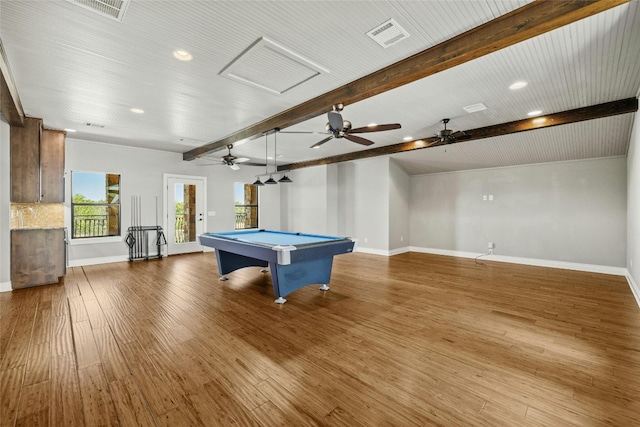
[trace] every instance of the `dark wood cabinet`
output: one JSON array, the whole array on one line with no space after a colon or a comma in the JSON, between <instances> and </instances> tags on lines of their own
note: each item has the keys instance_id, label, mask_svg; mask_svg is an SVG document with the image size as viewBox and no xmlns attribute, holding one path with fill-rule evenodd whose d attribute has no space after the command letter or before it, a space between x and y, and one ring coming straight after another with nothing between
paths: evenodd
<instances>
[{"instance_id":1,"label":"dark wood cabinet","mask_svg":"<svg viewBox=\"0 0 640 427\"><path fill-rule=\"evenodd\" d=\"M60 277L64 276L66 272L66 254L64 229L17 229L11 231L11 274L12 288L17 289L34 286L57 283Z\"/></svg>"},{"instance_id":2,"label":"dark wood cabinet","mask_svg":"<svg viewBox=\"0 0 640 427\"><path fill-rule=\"evenodd\" d=\"M42 120L34 118L25 118L25 127L11 126L10 137L11 198L11 202L32 203L40 202L40 144L42 124Z\"/></svg>"},{"instance_id":3,"label":"dark wood cabinet","mask_svg":"<svg viewBox=\"0 0 640 427\"><path fill-rule=\"evenodd\" d=\"M40 202L45 203L64 203L64 178L65 156L65 132L47 129L43 129L40 141Z\"/></svg>"},{"instance_id":4,"label":"dark wood cabinet","mask_svg":"<svg viewBox=\"0 0 640 427\"><path fill-rule=\"evenodd\" d=\"M25 118L25 127L12 126L10 142L11 158L11 201L15 203L64 203L64 198L65 132L42 128L42 119Z\"/></svg>"}]
</instances>

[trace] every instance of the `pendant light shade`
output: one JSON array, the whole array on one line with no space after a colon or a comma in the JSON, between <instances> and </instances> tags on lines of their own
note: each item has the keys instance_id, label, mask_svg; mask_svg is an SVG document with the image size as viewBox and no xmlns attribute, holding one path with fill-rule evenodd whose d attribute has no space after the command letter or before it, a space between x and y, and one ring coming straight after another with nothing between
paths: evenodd
<instances>
[{"instance_id":1,"label":"pendant light shade","mask_svg":"<svg viewBox=\"0 0 640 427\"><path fill-rule=\"evenodd\" d=\"M273 185L273 184L277 184L277 180L276 182L272 177L271 175L269 178L269 179L264 182L264 184Z\"/></svg>"},{"instance_id":2,"label":"pendant light shade","mask_svg":"<svg viewBox=\"0 0 640 427\"><path fill-rule=\"evenodd\" d=\"M293 182L286 174L277 182L282 183L291 183Z\"/></svg>"},{"instance_id":3,"label":"pendant light shade","mask_svg":"<svg viewBox=\"0 0 640 427\"><path fill-rule=\"evenodd\" d=\"M255 182L251 185L262 186L266 185L262 182L261 182L260 178L257 178Z\"/></svg>"}]
</instances>

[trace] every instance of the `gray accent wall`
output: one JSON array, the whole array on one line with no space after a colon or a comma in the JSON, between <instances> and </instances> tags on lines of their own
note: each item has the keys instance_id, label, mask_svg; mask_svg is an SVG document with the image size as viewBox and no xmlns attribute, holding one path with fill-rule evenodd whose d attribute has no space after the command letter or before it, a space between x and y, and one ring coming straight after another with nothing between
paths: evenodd
<instances>
[{"instance_id":1,"label":"gray accent wall","mask_svg":"<svg viewBox=\"0 0 640 427\"><path fill-rule=\"evenodd\" d=\"M551 163L415 176L411 178L410 226L411 230L411 246L415 247L477 253L487 253L488 242L494 242L496 255L617 267L626 267L627 197L627 160L621 157Z\"/></svg>"},{"instance_id":2,"label":"gray accent wall","mask_svg":"<svg viewBox=\"0 0 640 427\"><path fill-rule=\"evenodd\" d=\"M640 112L636 112L627 160L627 256L626 265L630 275L637 286L640 286ZM640 298L640 293L635 297Z\"/></svg>"}]
</instances>

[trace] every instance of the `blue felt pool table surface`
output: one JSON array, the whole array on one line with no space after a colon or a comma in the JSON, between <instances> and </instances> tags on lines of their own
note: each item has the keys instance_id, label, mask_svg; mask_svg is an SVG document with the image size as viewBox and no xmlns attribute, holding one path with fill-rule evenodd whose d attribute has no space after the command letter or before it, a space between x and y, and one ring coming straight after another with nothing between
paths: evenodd
<instances>
[{"instance_id":1,"label":"blue felt pool table surface","mask_svg":"<svg viewBox=\"0 0 640 427\"><path fill-rule=\"evenodd\" d=\"M335 241L345 239L341 237L287 232L268 230L241 230L241 231L210 233L213 235L247 242L272 246L298 246L324 242Z\"/></svg>"}]
</instances>

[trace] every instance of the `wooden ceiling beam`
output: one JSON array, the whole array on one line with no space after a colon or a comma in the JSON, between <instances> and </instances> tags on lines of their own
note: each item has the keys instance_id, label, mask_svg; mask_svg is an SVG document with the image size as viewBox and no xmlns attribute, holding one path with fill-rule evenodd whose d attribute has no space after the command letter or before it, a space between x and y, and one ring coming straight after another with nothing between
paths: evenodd
<instances>
[{"instance_id":1,"label":"wooden ceiling beam","mask_svg":"<svg viewBox=\"0 0 640 427\"><path fill-rule=\"evenodd\" d=\"M464 131L464 139L452 142L450 144L482 139L562 125L634 112L638 111L638 98L629 98L621 100L561 112L548 115L479 128ZM300 162L278 166L278 171L286 171L308 167L394 154L437 146L441 145L437 137L431 137L390 145L328 157L320 159Z\"/></svg>"},{"instance_id":2,"label":"wooden ceiling beam","mask_svg":"<svg viewBox=\"0 0 640 427\"><path fill-rule=\"evenodd\" d=\"M1 40L0 41L0 110L9 124L14 126L24 127L24 112L19 98L18 93Z\"/></svg>"},{"instance_id":3,"label":"wooden ceiling beam","mask_svg":"<svg viewBox=\"0 0 640 427\"><path fill-rule=\"evenodd\" d=\"M183 160L192 160L237 142L277 128L282 129L305 121L330 111L333 105L339 103L349 105L478 58L625 3L630 0L581 0L559 1L537 0L522 7L423 51L347 84L231 134L217 141L209 143L183 153Z\"/></svg>"}]
</instances>

